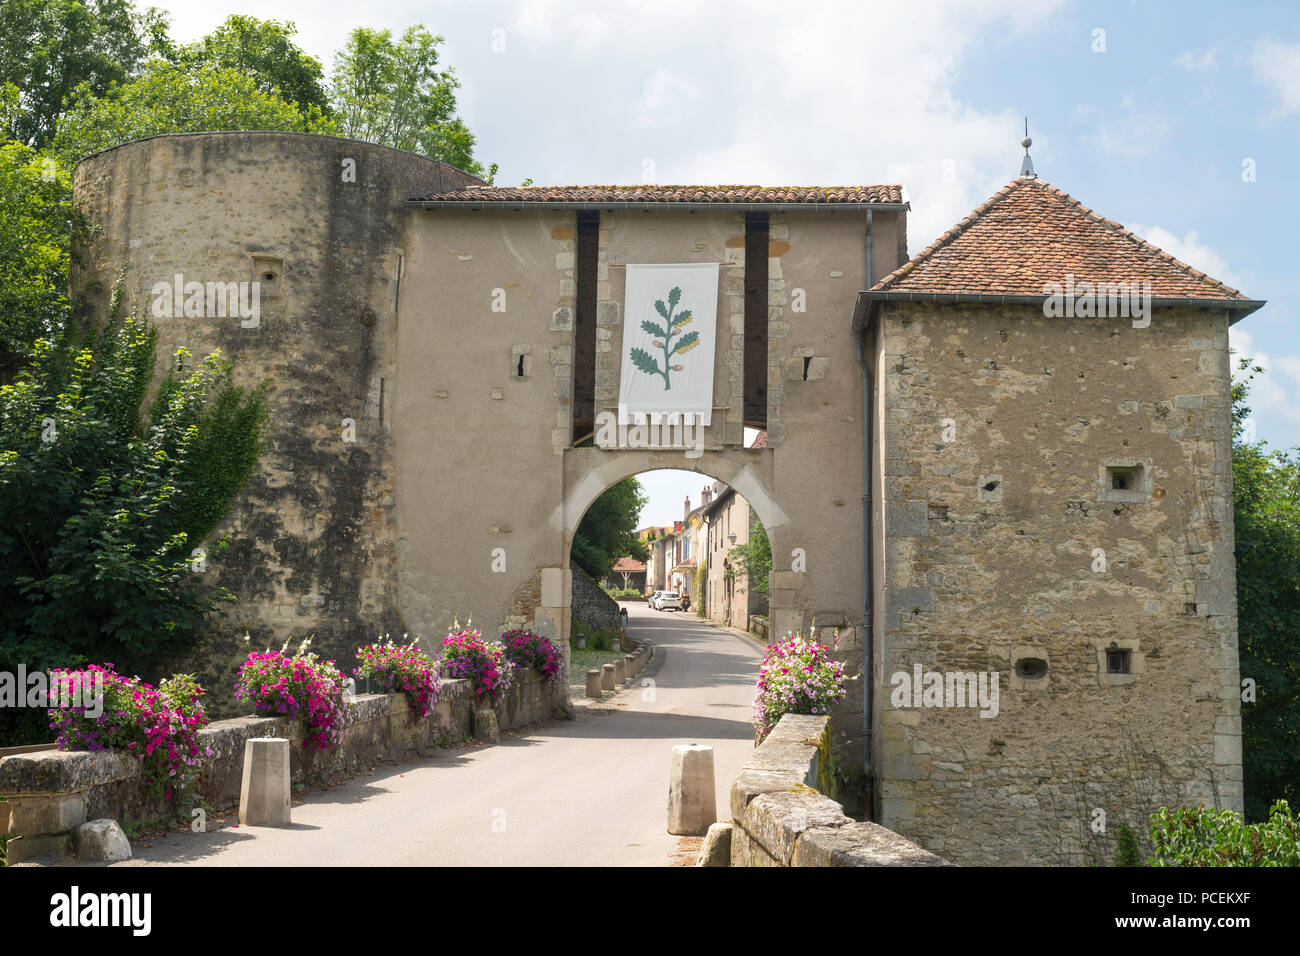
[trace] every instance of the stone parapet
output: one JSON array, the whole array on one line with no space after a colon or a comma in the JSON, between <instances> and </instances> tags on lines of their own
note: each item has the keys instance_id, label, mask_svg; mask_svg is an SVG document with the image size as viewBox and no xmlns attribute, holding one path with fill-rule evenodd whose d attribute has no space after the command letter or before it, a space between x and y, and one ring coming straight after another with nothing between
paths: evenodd
<instances>
[{"instance_id":1,"label":"stone parapet","mask_svg":"<svg viewBox=\"0 0 1300 956\"><path fill-rule=\"evenodd\" d=\"M731 791L732 827L730 865L735 866L946 866L953 864L875 823L853 821L838 802L815 790L830 720L826 716L785 715L755 751L754 755L734 778Z\"/></svg>"}]
</instances>

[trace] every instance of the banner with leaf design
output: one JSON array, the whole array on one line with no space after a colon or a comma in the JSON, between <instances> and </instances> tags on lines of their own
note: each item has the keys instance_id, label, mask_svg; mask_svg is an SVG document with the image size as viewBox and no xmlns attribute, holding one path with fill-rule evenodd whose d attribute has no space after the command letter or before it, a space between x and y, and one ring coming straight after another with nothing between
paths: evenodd
<instances>
[{"instance_id":1,"label":"banner with leaf design","mask_svg":"<svg viewBox=\"0 0 1300 956\"><path fill-rule=\"evenodd\" d=\"M690 420L707 426L711 419L718 294L719 263L627 265L623 344L619 400L619 422L670 424ZM683 419L688 412L694 419Z\"/></svg>"}]
</instances>

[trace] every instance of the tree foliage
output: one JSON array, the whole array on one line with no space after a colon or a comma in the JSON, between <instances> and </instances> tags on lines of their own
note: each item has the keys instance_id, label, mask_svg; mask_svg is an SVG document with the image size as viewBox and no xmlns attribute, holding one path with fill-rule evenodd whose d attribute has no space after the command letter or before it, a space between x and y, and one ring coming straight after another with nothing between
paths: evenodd
<instances>
[{"instance_id":1,"label":"tree foliage","mask_svg":"<svg viewBox=\"0 0 1300 956\"><path fill-rule=\"evenodd\" d=\"M731 566L727 573L727 578L741 573L746 575L750 590L765 597L768 595L772 561L770 542L762 523L751 510L751 528L749 541L745 544L734 547L727 553Z\"/></svg>"},{"instance_id":2,"label":"tree foliage","mask_svg":"<svg viewBox=\"0 0 1300 956\"><path fill-rule=\"evenodd\" d=\"M336 57L331 79L331 101L341 135L419 153L449 164L491 182L497 170L496 163L486 168L474 158L475 137L456 113L456 91L460 85L453 69L438 70L440 37L434 35L421 25L408 28L396 42L389 30L356 28Z\"/></svg>"},{"instance_id":3,"label":"tree foliage","mask_svg":"<svg viewBox=\"0 0 1300 956\"><path fill-rule=\"evenodd\" d=\"M53 144L60 157L70 164L93 152L152 135L208 131L263 130L335 133L333 122L314 111L307 115L275 94L260 91L256 78L236 69L212 65L188 68L159 59L150 61L140 77L110 88L104 96L96 96L83 86L73 106L65 113Z\"/></svg>"},{"instance_id":4,"label":"tree foliage","mask_svg":"<svg viewBox=\"0 0 1300 956\"><path fill-rule=\"evenodd\" d=\"M148 410L144 406L154 376L156 331L131 317L83 335L64 333L57 341L38 340L32 362L11 385L0 386L0 659L6 668L23 661L29 670L108 660L128 669L146 667L162 649L183 647L219 602L233 599L226 591L204 582L193 553L227 511L251 473L261 449L267 414L261 390L247 391L232 384L229 365L213 352L192 372L164 380Z\"/></svg>"},{"instance_id":5,"label":"tree foliage","mask_svg":"<svg viewBox=\"0 0 1300 956\"><path fill-rule=\"evenodd\" d=\"M10 115L4 138L35 146L45 146L51 140L73 91L83 86L92 96L104 95L113 84L124 82L151 52L166 48L167 17L155 8L140 12L127 0L0 0L0 85L11 84L21 91L21 110Z\"/></svg>"},{"instance_id":6,"label":"tree foliage","mask_svg":"<svg viewBox=\"0 0 1300 956\"><path fill-rule=\"evenodd\" d=\"M215 30L200 40L176 51L174 61L190 71L207 67L234 70L250 78L259 92L290 102L305 116L324 117L330 110L321 63L296 45L292 40L297 31L294 23L260 19L242 15L231 15Z\"/></svg>"},{"instance_id":7,"label":"tree foliage","mask_svg":"<svg viewBox=\"0 0 1300 956\"><path fill-rule=\"evenodd\" d=\"M1260 368L1244 358L1239 368L1248 374L1233 385L1233 415L1236 440L1233 451L1234 504L1240 675L1255 682L1256 700L1242 702L1243 760L1247 818L1262 821L1272 801L1280 798L1300 802L1300 453L1266 450L1263 442L1244 442L1244 425L1251 409L1245 404L1250 380Z\"/></svg>"},{"instance_id":8,"label":"tree foliage","mask_svg":"<svg viewBox=\"0 0 1300 956\"><path fill-rule=\"evenodd\" d=\"M83 239L88 233L83 216L74 208L70 178L66 169L51 156L14 141L0 146L0 382L8 381L21 360L29 355L37 338L53 336L66 321L68 313L67 274L74 238Z\"/></svg>"},{"instance_id":9,"label":"tree foliage","mask_svg":"<svg viewBox=\"0 0 1300 956\"><path fill-rule=\"evenodd\" d=\"M628 556L644 562L649 556L649 549L635 534L639 515L648 502L635 478L628 478L611 487L595 500L583 517L575 534L571 550L571 559L595 580L602 580L609 575L615 562L621 557Z\"/></svg>"}]
</instances>

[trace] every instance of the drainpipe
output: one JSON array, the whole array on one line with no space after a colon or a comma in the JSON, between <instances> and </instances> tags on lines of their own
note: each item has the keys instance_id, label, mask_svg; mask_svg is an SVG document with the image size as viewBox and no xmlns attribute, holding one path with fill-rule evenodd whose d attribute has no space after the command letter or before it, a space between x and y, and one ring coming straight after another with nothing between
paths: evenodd
<instances>
[{"instance_id":1,"label":"drainpipe","mask_svg":"<svg viewBox=\"0 0 1300 956\"><path fill-rule=\"evenodd\" d=\"M862 568L863 605L862 622L863 650L863 742L862 761L867 783L866 808L868 816L874 817L874 778L871 764L874 699L874 639L872 617L873 516L871 496L872 482L872 455L874 438L872 369L866 351L866 340L869 321L864 321L860 329L854 329L855 346L861 373L862 401ZM864 242L865 287L869 290L872 285L872 210L867 210Z\"/></svg>"}]
</instances>

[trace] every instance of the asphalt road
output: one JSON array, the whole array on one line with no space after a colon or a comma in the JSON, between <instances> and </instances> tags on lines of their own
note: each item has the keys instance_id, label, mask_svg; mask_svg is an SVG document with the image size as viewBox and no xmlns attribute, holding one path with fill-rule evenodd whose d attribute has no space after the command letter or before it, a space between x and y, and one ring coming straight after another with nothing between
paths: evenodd
<instances>
[{"instance_id":1,"label":"asphalt road","mask_svg":"<svg viewBox=\"0 0 1300 956\"><path fill-rule=\"evenodd\" d=\"M728 819L729 781L754 749L750 707L761 654L757 644L699 621L692 613L650 611L644 604L628 604L630 635L653 640L658 656L632 687L591 709L579 707L577 720L548 723L492 746L439 751L429 757L384 767L326 791L310 791L292 810L293 824L285 829L226 827L199 834L184 832L133 844L134 858L117 866L164 865L260 866L560 865L569 866L669 865L683 843L666 832L666 806L672 746L683 742L714 746L718 819ZM638 686L648 677L654 686Z\"/></svg>"}]
</instances>

